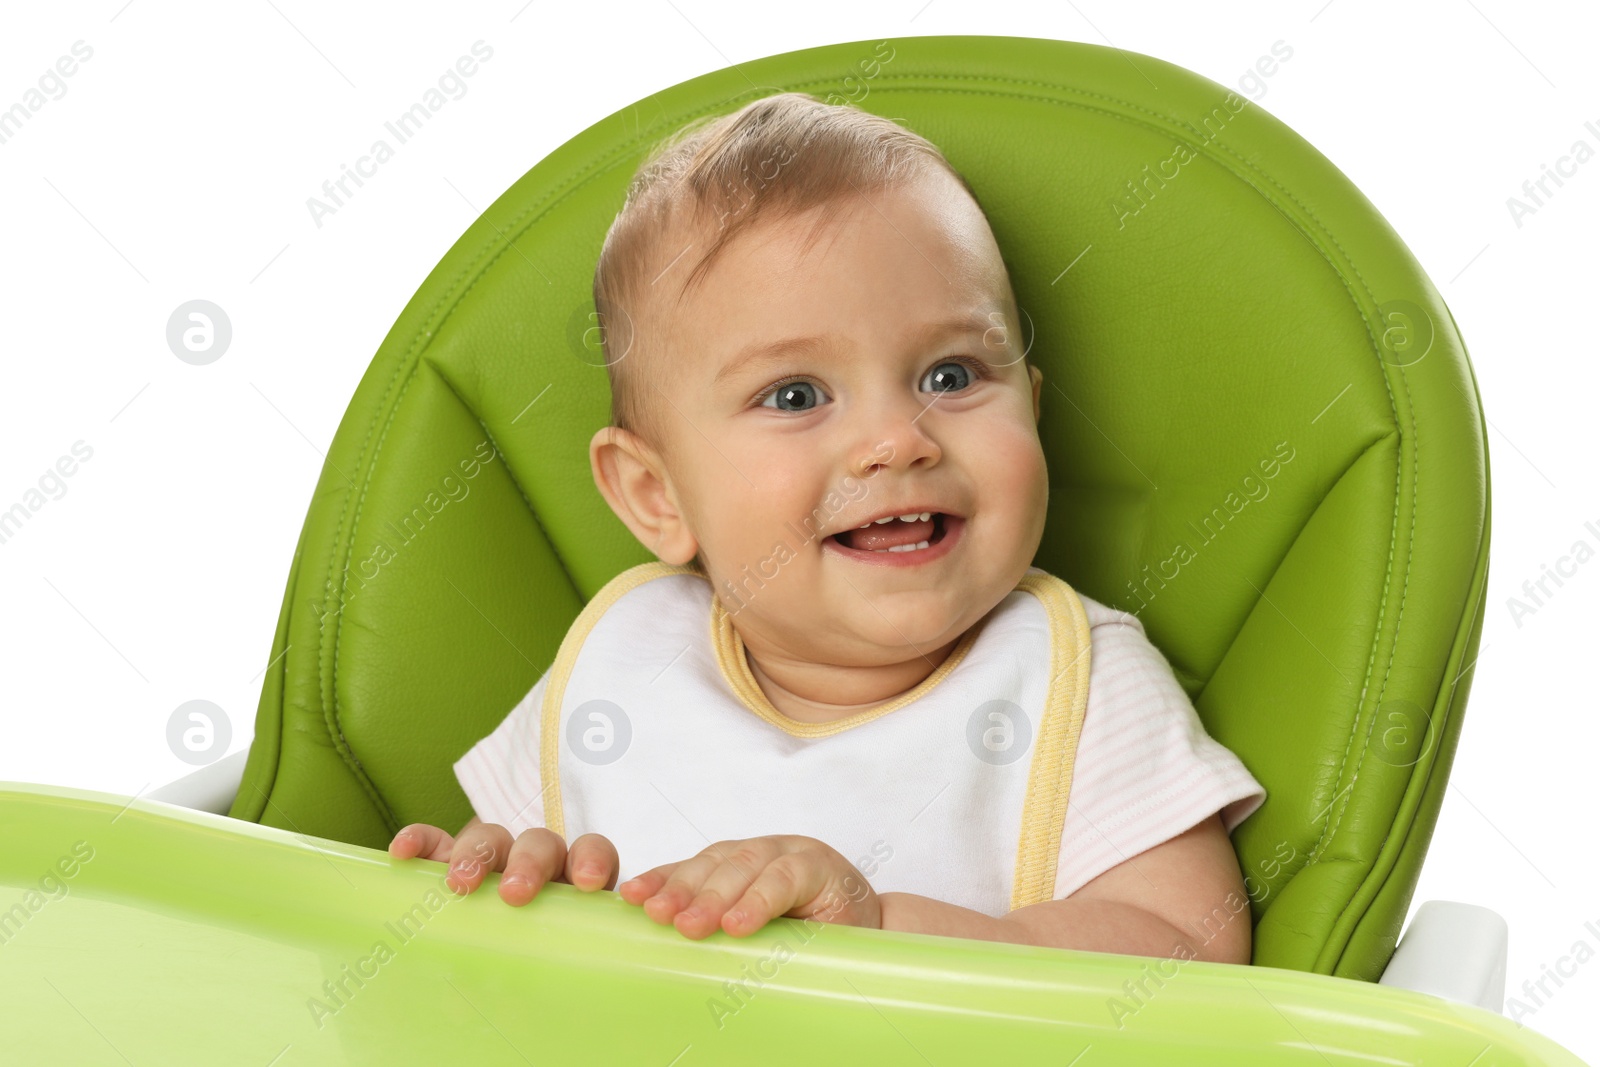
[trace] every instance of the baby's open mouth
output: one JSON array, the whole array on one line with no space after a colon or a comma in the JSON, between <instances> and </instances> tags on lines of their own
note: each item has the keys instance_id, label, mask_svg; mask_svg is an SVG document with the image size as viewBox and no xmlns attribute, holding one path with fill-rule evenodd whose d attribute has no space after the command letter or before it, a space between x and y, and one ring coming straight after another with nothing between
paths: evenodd
<instances>
[{"instance_id":1,"label":"baby's open mouth","mask_svg":"<svg viewBox=\"0 0 1600 1067\"><path fill-rule=\"evenodd\" d=\"M937 512L923 512L915 514L887 517L857 528L831 535L833 539L845 547L860 551L905 552L926 548L941 541L945 534L945 514Z\"/></svg>"}]
</instances>

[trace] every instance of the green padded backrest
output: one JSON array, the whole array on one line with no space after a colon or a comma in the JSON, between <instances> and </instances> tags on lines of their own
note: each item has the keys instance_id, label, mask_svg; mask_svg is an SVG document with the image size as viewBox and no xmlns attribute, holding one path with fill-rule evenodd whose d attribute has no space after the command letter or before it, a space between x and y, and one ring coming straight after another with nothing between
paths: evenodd
<instances>
[{"instance_id":1,"label":"green padded backrest","mask_svg":"<svg viewBox=\"0 0 1600 1067\"><path fill-rule=\"evenodd\" d=\"M534 685L584 602L620 570L653 558L612 514L591 482L586 444L608 417L609 387L592 334L591 276L602 238L647 147L688 120L782 90L802 91L892 117L936 142L977 191L1006 257L1044 381L1040 431L1051 470L1048 526L1036 563L1097 600L1137 613L1215 736L1243 759L1270 798L1233 836L1252 898L1257 963L1375 980L1393 950L1444 792L1481 628L1489 530L1487 449L1474 378L1450 312L1405 246L1360 192L1323 156L1257 105L1175 65L1092 45L1008 37L930 37L846 43L771 57L683 82L600 121L551 153L495 202L433 269L383 341L333 440L296 550L235 817L379 848L410 820L457 827L472 814L450 766Z\"/></svg>"}]
</instances>

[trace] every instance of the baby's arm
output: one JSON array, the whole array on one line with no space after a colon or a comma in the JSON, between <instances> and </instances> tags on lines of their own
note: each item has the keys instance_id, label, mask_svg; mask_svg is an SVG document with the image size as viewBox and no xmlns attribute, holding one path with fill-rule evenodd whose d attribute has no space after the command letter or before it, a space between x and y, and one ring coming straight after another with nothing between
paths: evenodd
<instances>
[{"instance_id":1,"label":"baby's arm","mask_svg":"<svg viewBox=\"0 0 1600 1067\"><path fill-rule=\"evenodd\" d=\"M1251 923L1249 904L1237 858L1219 817L1215 813L1188 830L1103 872L1068 897L1025 906L999 918L924 896L896 891L879 894L882 929L1106 952L1248 964L1251 957Z\"/></svg>"},{"instance_id":2,"label":"baby's arm","mask_svg":"<svg viewBox=\"0 0 1600 1067\"><path fill-rule=\"evenodd\" d=\"M513 840L508 829L498 824L483 823L474 815L455 837L430 824L414 823L399 830L389 847L390 855L402 859L417 857L450 864L446 885L459 894L472 893L491 871L503 871L498 893L505 902L519 907L532 899L543 885L551 881L567 883L585 891L613 888L619 867L618 849L605 837L594 833L580 835L569 848L561 837L546 827L528 828Z\"/></svg>"}]
</instances>

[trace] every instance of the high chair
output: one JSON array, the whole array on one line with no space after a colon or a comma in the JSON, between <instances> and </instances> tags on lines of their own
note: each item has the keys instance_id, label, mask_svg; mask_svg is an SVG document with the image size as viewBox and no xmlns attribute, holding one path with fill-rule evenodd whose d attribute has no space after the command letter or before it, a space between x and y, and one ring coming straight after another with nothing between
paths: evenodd
<instances>
[{"instance_id":1,"label":"high chair","mask_svg":"<svg viewBox=\"0 0 1600 1067\"><path fill-rule=\"evenodd\" d=\"M140 1062L407 1062L467 1051L484 1062L711 1063L768 1062L1190 1064L1473 1063L1577 1064L1553 1042L1502 1017L1507 928L1493 911L1430 900L1400 937L1456 752L1484 616L1490 523L1487 437L1476 382L1452 313L1397 233L1334 164L1254 101L1169 62L1094 45L1030 38L955 36L840 43L733 65L658 92L595 123L534 166L473 223L422 283L377 350L328 449L288 574L250 748L134 801L60 787L12 786L0 796L11 841L0 862L15 897L83 838L96 854L0 948L0 974L18 1048L71 1050L73 1062ZM935 142L976 190L1008 264L1043 390L1040 432L1052 476L1046 533L1035 563L1090 597L1137 614L1214 736L1242 759L1269 797L1231 836L1249 891L1255 955L1249 968L777 921L750 938L687 939L614 896L552 883L521 910L497 899L493 875L470 898L444 900L441 865L384 853L399 827L418 820L457 830L472 814L450 765L530 690L585 601L623 569L651 560L593 487L586 446L610 412L590 290L599 245L647 148L688 120L791 89L891 117Z\"/></svg>"}]
</instances>

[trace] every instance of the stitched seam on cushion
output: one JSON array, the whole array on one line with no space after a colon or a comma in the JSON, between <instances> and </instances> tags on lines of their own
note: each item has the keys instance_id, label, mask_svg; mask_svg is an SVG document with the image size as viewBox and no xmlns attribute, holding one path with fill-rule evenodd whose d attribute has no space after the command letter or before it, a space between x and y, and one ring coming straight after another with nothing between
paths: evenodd
<instances>
[{"instance_id":1,"label":"stitched seam on cushion","mask_svg":"<svg viewBox=\"0 0 1600 1067\"><path fill-rule=\"evenodd\" d=\"M1354 795L1354 787L1364 765L1366 756L1371 749L1370 738L1378 718L1377 710L1381 705L1394 664L1399 644L1401 623L1409 590L1409 578L1412 562L1415 556L1415 518L1417 511L1416 503L1420 493L1420 483L1418 435L1414 403L1409 403L1410 398L1405 365L1400 363L1399 369L1402 382L1406 390L1412 430L1413 452L1413 484L1411 500L1406 562L1401 581L1394 634L1383 676L1374 699L1374 710L1350 784L1350 795ZM1355 905L1355 898L1364 893L1369 883L1370 876L1377 873L1376 867L1384 849L1382 844L1360 885L1347 906L1341 910L1335 927ZM1350 805L1350 798L1346 798L1337 815L1331 822L1324 839L1330 844L1344 813ZM1371 897L1361 905L1361 912L1352 923L1352 933L1370 908L1372 901L1382 889L1381 883L1372 893ZM1381 877L1385 882L1404 849L1403 838L1401 845L1397 847L1389 864L1384 870ZM1400 464L1396 465L1396 517L1397 521L1401 501ZM1335 965L1344 958L1349 936L1339 947L1333 963ZM1330 944L1326 944L1318 959L1319 965L1331 946L1331 937ZM1394 543L1392 534L1390 554L1392 575L1393 547ZM1320 853L1314 851L1309 862L1316 862ZM1385 604L1389 591L1389 583L1385 585ZM1414 779L1416 772L1414 764L1411 773ZM1412 828L1409 824L1406 829L1408 835ZM1389 837L1394 835L1392 826ZM1380 619L1382 614L1382 605L1380 604ZM1319 841L1319 848L1323 847L1323 843Z\"/></svg>"},{"instance_id":2,"label":"stitched seam on cushion","mask_svg":"<svg viewBox=\"0 0 1600 1067\"><path fill-rule=\"evenodd\" d=\"M1389 434L1385 434L1366 443L1355 454L1332 482L1328 483L1328 489L1314 508L1306 516L1306 520L1290 539L1290 547L1270 570L1266 577L1266 581L1261 582L1262 589L1267 589L1272 583L1272 579L1277 576L1294 551L1294 545L1299 544L1299 539L1306 534L1306 529L1317 516L1318 512L1322 512L1322 507L1339 487L1339 483L1344 482L1358 463L1365 459L1366 455L1383 443L1392 440L1400 434L1400 430L1392 430ZM1205 696L1206 690L1211 688L1211 683L1216 677L1216 670L1212 670L1210 678L1206 678L1205 683L1194 697L1195 706L1199 704ZM1234 643L1245 628L1241 625L1227 645L1230 649L1234 648ZM1250 621L1250 614L1246 614L1245 622ZM1226 653L1221 659L1227 659ZM1218 661L1218 668L1223 665Z\"/></svg>"},{"instance_id":3,"label":"stitched seam on cushion","mask_svg":"<svg viewBox=\"0 0 1600 1067\"><path fill-rule=\"evenodd\" d=\"M1397 437L1399 430L1393 430L1382 435L1360 448L1349 463L1329 485L1328 489L1310 512L1293 538L1288 541L1289 549L1265 577L1261 589L1268 588L1286 562L1308 527L1336 489L1362 459L1375 448ZM1207 679L1193 699L1196 706L1200 703L1215 675L1214 670L1212 677ZM1244 629L1243 624L1228 643L1230 649ZM1245 620L1246 625L1250 616L1247 612Z\"/></svg>"},{"instance_id":4,"label":"stitched seam on cushion","mask_svg":"<svg viewBox=\"0 0 1600 1067\"><path fill-rule=\"evenodd\" d=\"M1333 783L1337 789L1334 800L1344 799L1330 819L1307 861L1307 865L1316 863L1331 844L1354 792L1378 717L1376 710L1381 704L1399 644L1399 627L1409 583L1409 571L1414 554L1415 504L1417 493L1417 449L1413 446L1413 482L1411 516L1405 571L1402 577L1394 636L1378 689L1373 699L1374 711L1363 739L1362 754L1358 756L1348 787L1341 787L1339 783L1347 764L1359 721L1354 724ZM1387 565L1388 574L1378 612L1381 621L1393 587L1392 577L1402 492L1401 465L1397 462L1395 470L1395 521L1392 526ZM1364 700L1371 683L1381 633L1375 630L1373 646L1358 702ZM1416 435L1414 405L1410 405L1412 410L1413 442Z\"/></svg>"},{"instance_id":5,"label":"stitched seam on cushion","mask_svg":"<svg viewBox=\"0 0 1600 1067\"><path fill-rule=\"evenodd\" d=\"M1403 364L1399 369L1406 391L1411 417L1413 463L1413 482L1405 568L1401 576L1395 628L1383 674L1373 698L1374 709L1348 787L1338 785L1348 761L1359 722L1359 709L1371 684L1381 638L1381 625L1375 625L1367 673L1358 696L1358 713L1333 783L1337 790L1334 797L1335 804L1342 795L1344 799L1330 819L1307 861L1307 865L1316 863L1331 845L1353 796L1378 717L1376 710L1381 704L1397 653L1411 565L1414 557L1416 502L1419 492L1419 450L1416 443L1415 403L1411 403ZM1402 496L1402 465L1397 462L1395 469L1394 517L1388 554L1386 578L1377 614L1380 624L1394 585L1394 563ZM1399 418L1396 408L1395 419L1398 430ZM1391 391L1391 406L1395 402Z\"/></svg>"},{"instance_id":6,"label":"stitched seam on cushion","mask_svg":"<svg viewBox=\"0 0 1600 1067\"><path fill-rule=\"evenodd\" d=\"M577 583L541 520L527 493L511 468L504 451L499 448L497 439L484 421L454 386L438 365L424 357L418 361L428 366L455 398L464 410L476 420L502 461L505 470L528 510L536 526L545 540L560 569L575 593L579 591Z\"/></svg>"},{"instance_id":7,"label":"stitched seam on cushion","mask_svg":"<svg viewBox=\"0 0 1600 1067\"><path fill-rule=\"evenodd\" d=\"M329 690L322 702L321 715L331 743L361 787L377 807L380 816L391 828L395 821L393 815L350 750L342 735L337 706L337 653L343 623L348 567L354 552L354 537L371 472L369 466L350 526L353 540L345 555L345 569L339 572L339 608L330 639L326 629L326 614L319 617L319 667L325 659ZM334 563L338 554L338 544L349 512L348 508L341 511L330 546L324 592L326 602L334 581ZM378 420L376 412L358 453L357 470L361 467ZM397 365L385 390L385 398L392 389L404 364ZM402 399L410 380L409 376L400 394Z\"/></svg>"},{"instance_id":8,"label":"stitched seam on cushion","mask_svg":"<svg viewBox=\"0 0 1600 1067\"><path fill-rule=\"evenodd\" d=\"M374 802L390 830L398 829L398 825L393 813L350 749L343 736L337 700L338 646L341 642L344 619L343 600L335 623L331 652L330 697L324 709L324 718L328 723L332 742L363 789ZM354 540L372 473L376 466L376 459L393 418L415 378L413 373L406 375L405 382L395 399L393 408L374 447L373 462L369 464L355 512L351 520L351 544L346 559L346 574L350 557L354 551Z\"/></svg>"}]
</instances>

